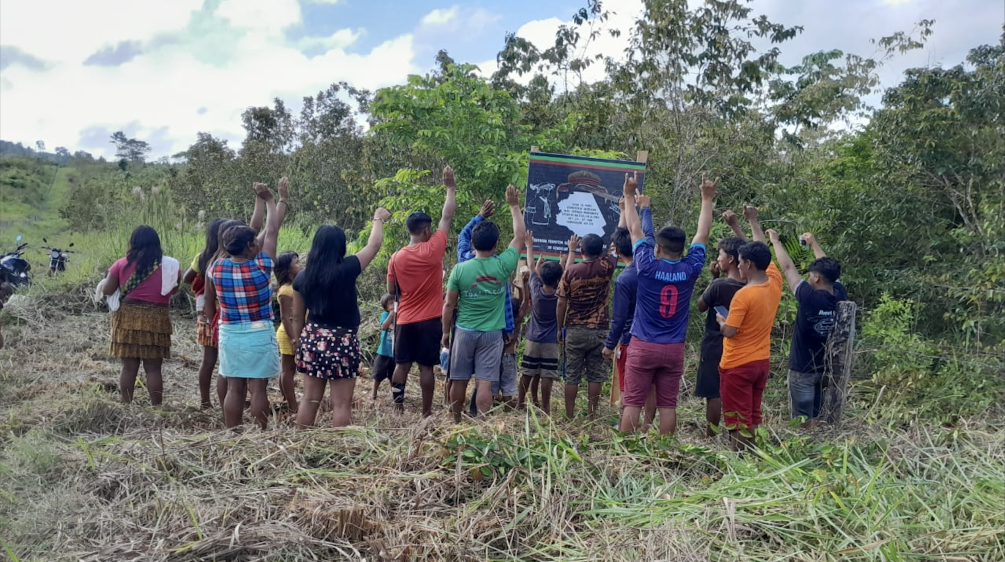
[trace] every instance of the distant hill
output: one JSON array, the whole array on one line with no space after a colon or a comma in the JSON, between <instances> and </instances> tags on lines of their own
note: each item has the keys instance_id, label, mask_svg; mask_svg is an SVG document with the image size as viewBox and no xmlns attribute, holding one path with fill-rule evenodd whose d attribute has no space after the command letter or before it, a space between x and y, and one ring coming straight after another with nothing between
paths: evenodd
<instances>
[{"instance_id":1,"label":"distant hill","mask_svg":"<svg viewBox=\"0 0 1005 562\"><path fill-rule=\"evenodd\" d=\"M71 154L68 149L61 147L57 147L55 152L40 151L29 146L25 146L20 143L15 143L8 141L0 140L0 156L4 155L34 158L45 160L63 165L70 161L73 158L80 158L93 160L93 156L85 151L78 151Z\"/></svg>"}]
</instances>

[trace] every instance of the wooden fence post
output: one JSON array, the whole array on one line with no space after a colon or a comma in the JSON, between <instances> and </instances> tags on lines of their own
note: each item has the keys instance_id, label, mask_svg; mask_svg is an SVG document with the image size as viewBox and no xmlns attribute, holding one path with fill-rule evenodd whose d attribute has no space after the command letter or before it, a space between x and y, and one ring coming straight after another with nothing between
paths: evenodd
<instances>
[{"instance_id":1,"label":"wooden fence post","mask_svg":"<svg viewBox=\"0 0 1005 562\"><path fill-rule=\"evenodd\" d=\"M828 340L826 349L824 383L820 416L820 420L830 424L838 424L842 418L853 359L857 305L852 301L843 301L838 304L835 326Z\"/></svg>"}]
</instances>

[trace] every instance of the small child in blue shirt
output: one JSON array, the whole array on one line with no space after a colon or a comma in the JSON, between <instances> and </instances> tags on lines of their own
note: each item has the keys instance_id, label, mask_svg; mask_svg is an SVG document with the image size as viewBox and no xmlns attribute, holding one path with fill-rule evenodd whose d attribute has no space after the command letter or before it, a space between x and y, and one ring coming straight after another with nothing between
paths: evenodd
<instances>
[{"instance_id":1,"label":"small child in blue shirt","mask_svg":"<svg viewBox=\"0 0 1005 562\"><path fill-rule=\"evenodd\" d=\"M391 380L395 367L393 348L393 328L395 316L394 311L394 297L385 293L381 299L381 305L384 310L380 318L381 330L379 344L373 363L372 374L374 381L372 399L376 401L380 384L384 380Z\"/></svg>"}]
</instances>

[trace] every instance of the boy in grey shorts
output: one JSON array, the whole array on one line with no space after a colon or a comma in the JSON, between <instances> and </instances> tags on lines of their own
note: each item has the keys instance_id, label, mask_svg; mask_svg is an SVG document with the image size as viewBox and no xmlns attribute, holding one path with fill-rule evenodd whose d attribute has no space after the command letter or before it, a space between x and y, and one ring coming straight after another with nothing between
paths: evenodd
<instances>
[{"instance_id":1,"label":"boy in grey shorts","mask_svg":"<svg viewBox=\"0 0 1005 562\"><path fill-rule=\"evenodd\" d=\"M554 381L560 380L559 365L559 351L557 320L557 288L564 270L558 261L545 262L542 254L532 269L529 281L529 293L532 305L532 316L527 329L525 347L521 367L521 377L519 393L518 407L525 407L527 391L535 378L540 378L541 398L541 407L547 416L551 414L550 402ZM528 262L532 261L534 241L533 232L528 232L525 238L525 243Z\"/></svg>"}]
</instances>

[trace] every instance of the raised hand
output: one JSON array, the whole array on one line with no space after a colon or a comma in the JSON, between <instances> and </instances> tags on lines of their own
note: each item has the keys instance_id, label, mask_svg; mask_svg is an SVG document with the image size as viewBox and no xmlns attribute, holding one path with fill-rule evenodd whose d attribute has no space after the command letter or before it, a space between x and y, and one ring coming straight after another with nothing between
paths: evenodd
<instances>
[{"instance_id":1,"label":"raised hand","mask_svg":"<svg viewBox=\"0 0 1005 562\"><path fill-rule=\"evenodd\" d=\"M710 199L715 197L716 192L716 188L720 178L717 177L714 181L709 181L704 172L702 175L702 181L700 187L702 197Z\"/></svg>"},{"instance_id":2,"label":"raised hand","mask_svg":"<svg viewBox=\"0 0 1005 562\"><path fill-rule=\"evenodd\" d=\"M728 225L732 227L738 224L738 217L735 212L731 210L726 210L722 215L724 222Z\"/></svg>"},{"instance_id":3,"label":"raised hand","mask_svg":"<svg viewBox=\"0 0 1005 562\"><path fill-rule=\"evenodd\" d=\"M479 214L484 219L488 219L494 214L495 208L495 203L491 200L486 200L482 205Z\"/></svg>"},{"instance_id":4,"label":"raised hand","mask_svg":"<svg viewBox=\"0 0 1005 562\"><path fill-rule=\"evenodd\" d=\"M545 261L545 257L543 252L539 256L535 266L535 271L540 271L541 266L542 266Z\"/></svg>"},{"instance_id":5,"label":"raised hand","mask_svg":"<svg viewBox=\"0 0 1005 562\"><path fill-rule=\"evenodd\" d=\"M570 253L574 253L578 250L579 244L579 239L578 235L574 234L570 238L568 242L568 248Z\"/></svg>"},{"instance_id":6,"label":"raised hand","mask_svg":"<svg viewBox=\"0 0 1005 562\"><path fill-rule=\"evenodd\" d=\"M648 195L640 194L637 198L638 206L639 204L640 209L647 208L651 207L651 199Z\"/></svg>"},{"instance_id":7,"label":"raised hand","mask_svg":"<svg viewBox=\"0 0 1005 562\"><path fill-rule=\"evenodd\" d=\"M748 221L752 220L756 220L758 217L758 209L751 205L744 204L743 209L743 215Z\"/></svg>"},{"instance_id":8,"label":"raised hand","mask_svg":"<svg viewBox=\"0 0 1005 562\"><path fill-rule=\"evenodd\" d=\"M387 209L382 207L378 207L375 211L373 220L378 220L382 222L385 222L391 218L391 213Z\"/></svg>"},{"instance_id":9,"label":"raised hand","mask_svg":"<svg viewBox=\"0 0 1005 562\"><path fill-rule=\"evenodd\" d=\"M443 177L444 185L448 187L455 187L455 182L454 171L449 165L444 168L443 173Z\"/></svg>"},{"instance_id":10,"label":"raised hand","mask_svg":"<svg viewBox=\"0 0 1005 562\"><path fill-rule=\"evenodd\" d=\"M273 199L273 195L267 184L258 182L255 182L253 186L257 196L263 200L266 201Z\"/></svg>"},{"instance_id":11,"label":"raised hand","mask_svg":"<svg viewBox=\"0 0 1005 562\"><path fill-rule=\"evenodd\" d=\"M289 182L288 178L284 176L279 181L278 185L278 189L280 200L284 201L288 200L289 196Z\"/></svg>"},{"instance_id":12,"label":"raised hand","mask_svg":"<svg viewBox=\"0 0 1005 562\"><path fill-rule=\"evenodd\" d=\"M533 248L535 241L534 236L532 231L528 230L525 235L524 239L525 245L529 248Z\"/></svg>"},{"instance_id":13,"label":"raised hand","mask_svg":"<svg viewBox=\"0 0 1005 562\"><path fill-rule=\"evenodd\" d=\"M506 199L507 205L511 207L519 205L519 191L514 185L510 184L507 188L506 193Z\"/></svg>"},{"instance_id":14,"label":"raised hand","mask_svg":"<svg viewBox=\"0 0 1005 562\"><path fill-rule=\"evenodd\" d=\"M810 232L806 232L799 237L806 244L811 246L815 244L816 242L814 235Z\"/></svg>"},{"instance_id":15,"label":"raised hand","mask_svg":"<svg viewBox=\"0 0 1005 562\"><path fill-rule=\"evenodd\" d=\"M769 239L773 243L779 243L779 236L778 232L774 229L768 229L765 233Z\"/></svg>"},{"instance_id":16,"label":"raised hand","mask_svg":"<svg viewBox=\"0 0 1005 562\"><path fill-rule=\"evenodd\" d=\"M625 209L625 199L623 196L619 198L618 205L621 212L622 213L624 213Z\"/></svg>"},{"instance_id":17,"label":"raised hand","mask_svg":"<svg viewBox=\"0 0 1005 562\"><path fill-rule=\"evenodd\" d=\"M633 196L636 194L638 186L637 176L637 172L633 172L630 176L627 172L625 175L625 180L623 188L624 195L627 197Z\"/></svg>"}]
</instances>

